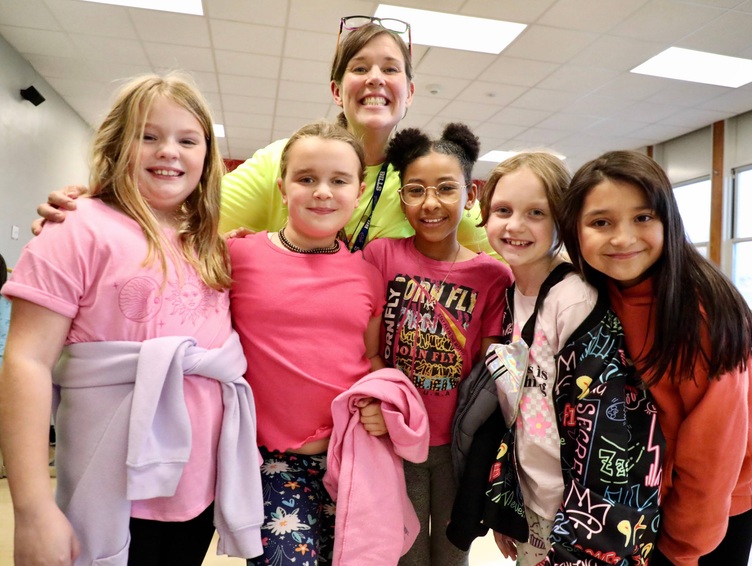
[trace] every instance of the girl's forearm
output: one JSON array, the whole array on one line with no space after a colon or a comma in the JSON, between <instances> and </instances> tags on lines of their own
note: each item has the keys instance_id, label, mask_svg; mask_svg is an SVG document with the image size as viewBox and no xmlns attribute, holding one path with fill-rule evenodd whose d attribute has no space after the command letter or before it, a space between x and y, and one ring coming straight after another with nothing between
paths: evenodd
<instances>
[{"instance_id":1,"label":"girl's forearm","mask_svg":"<svg viewBox=\"0 0 752 566\"><path fill-rule=\"evenodd\" d=\"M53 497L49 474L49 433L51 398L51 381L49 369L41 367L38 363L16 359L12 351L7 351L0 377L0 446L5 462L14 509L18 512L30 510L41 504L48 504Z\"/></svg>"}]
</instances>

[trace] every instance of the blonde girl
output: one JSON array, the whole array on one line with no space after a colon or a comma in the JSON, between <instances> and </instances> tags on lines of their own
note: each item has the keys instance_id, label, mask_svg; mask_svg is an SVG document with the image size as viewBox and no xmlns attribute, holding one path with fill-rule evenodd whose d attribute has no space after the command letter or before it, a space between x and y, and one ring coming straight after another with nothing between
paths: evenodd
<instances>
[{"instance_id":1,"label":"blonde girl","mask_svg":"<svg viewBox=\"0 0 752 566\"><path fill-rule=\"evenodd\" d=\"M90 564L103 559L109 564L201 564L217 522L223 552L244 557L259 554L262 511L250 389L243 379L245 364L237 336L231 328L227 288L230 282L227 248L217 233L220 183L223 168L206 103L187 77L173 73L165 77L145 76L126 83L94 137L90 194L79 200L79 212L63 224L51 226L27 245L3 293L13 301L12 318L0 383L0 432L15 512L15 564ZM54 383L56 388L57 469L57 505L49 487L47 442Z\"/></svg>"}]
</instances>

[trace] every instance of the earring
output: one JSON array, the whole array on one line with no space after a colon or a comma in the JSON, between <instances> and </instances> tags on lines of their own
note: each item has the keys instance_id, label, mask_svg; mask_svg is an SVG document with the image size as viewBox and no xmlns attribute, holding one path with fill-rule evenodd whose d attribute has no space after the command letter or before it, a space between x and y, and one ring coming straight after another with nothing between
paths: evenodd
<instances>
[{"instance_id":1,"label":"earring","mask_svg":"<svg viewBox=\"0 0 752 566\"><path fill-rule=\"evenodd\" d=\"M466 213L466 217L469 218L471 218L471 214L470 209L467 209Z\"/></svg>"}]
</instances>

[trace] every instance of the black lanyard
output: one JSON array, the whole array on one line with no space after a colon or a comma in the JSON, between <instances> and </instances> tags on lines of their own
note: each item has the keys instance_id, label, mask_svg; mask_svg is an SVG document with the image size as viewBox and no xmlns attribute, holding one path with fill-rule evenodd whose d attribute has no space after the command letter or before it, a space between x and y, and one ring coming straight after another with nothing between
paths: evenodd
<instances>
[{"instance_id":1,"label":"black lanyard","mask_svg":"<svg viewBox=\"0 0 752 566\"><path fill-rule=\"evenodd\" d=\"M388 164L386 161L382 166L375 183L373 195L370 202L370 212L365 222L356 237L350 249L353 253L363 248L368 234L373 214L383 189L387 174Z\"/></svg>"}]
</instances>

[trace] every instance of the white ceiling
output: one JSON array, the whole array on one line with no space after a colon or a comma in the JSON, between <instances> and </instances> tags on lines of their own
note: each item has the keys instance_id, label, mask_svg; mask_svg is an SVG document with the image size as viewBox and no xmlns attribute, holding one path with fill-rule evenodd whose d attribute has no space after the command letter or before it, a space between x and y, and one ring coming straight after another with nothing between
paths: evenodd
<instances>
[{"instance_id":1,"label":"white ceiling","mask_svg":"<svg viewBox=\"0 0 752 566\"><path fill-rule=\"evenodd\" d=\"M733 89L632 74L628 71L671 45L732 56L752 58L752 0L392 0L395 4L525 23L529 26L500 56L414 45L417 96L402 125L426 128L436 135L447 121L466 121L481 138L483 151L549 147L566 156L573 169L607 149L636 148L664 141L752 109L752 84ZM177 67L191 71L211 104L216 122L225 124L226 138L221 145L225 158L244 159L269 142L286 136L306 122L323 116L334 118L339 110L331 102L328 75L341 15L373 14L378 3L365 0L203 0L205 17L110 6L76 0L0 0L0 32L86 121L95 126L110 103L119 78ZM484 177L493 165L479 163L474 176Z\"/></svg>"}]
</instances>

